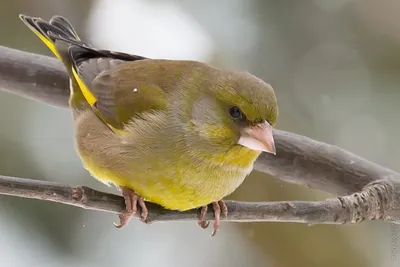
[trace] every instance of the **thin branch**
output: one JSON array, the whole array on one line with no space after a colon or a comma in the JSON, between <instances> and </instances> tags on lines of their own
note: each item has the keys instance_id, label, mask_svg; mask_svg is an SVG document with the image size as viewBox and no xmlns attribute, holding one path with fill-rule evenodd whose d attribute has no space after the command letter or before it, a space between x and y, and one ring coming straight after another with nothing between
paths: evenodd
<instances>
[{"instance_id":1,"label":"thin branch","mask_svg":"<svg viewBox=\"0 0 400 267\"><path fill-rule=\"evenodd\" d=\"M315 223L331 223L356 222L373 219L382 219L400 221L400 174L359 157L340 148L287 132L276 130L274 134L278 155L262 154L254 165L255 170L260 171L287 182L294 183L321 190L334 194L347 196L319 202L283 202L261 203L228 202L231 213L228 219L237 221L250 220L279 221L285 221ZM58 107L68 107L69 88L67 75L62 66L55 58L28 53L0 46L0 89ZM88 208L117 212L124 205L119 197L94 191L86 187L81 187L85 193L83 199L94 200L89 196L100 196L105 201L89 202L72 200L68 198L69 191L64 187L63 203L69 199L66 204L82 206ZM153 220L186 219L195 219L197 213L193 211L182 213L167 212L157 208ZM22 196L35 196L34 191L27 191ZM47 195L42 193L35 198L42 198ZM3 185L0 194L5 194ZM61 190L62 186L58 184L57 190ZM15 187L10 182L8 187Z\"/></svg>"},{"instance_id":2,"label":"thin branch","mask_svg":"<svg viewBox=\"0 0 400 267\"><path fill-rule=\"evenodd\" d=\"M340 224L348 222L357 222L351 210L351 206L354 201L354 196L346 198L336 198L323 201L313 202L302 201L282 202L248 202L226 201L229 212L228 217L223 219L227 221L244 222L293 222L313 224L321 223L330 224ZM120 196L98 191L85 186L72 187L52 182L19 178L3 176L0 176L0 194L55 202L74 206L86 209L117 213L121 212L125 208L124 199ZM173 211L164 209L157 205L150 203L146 203L149 210L148 222L163 221L180 221L197 220L199 213L196 209L184 212ZM381 216L377 215L381 209L370 215L363 214L364 217ZM206 218L210 220L214 217L210 208Z\"/></svg>"}]
</instances>

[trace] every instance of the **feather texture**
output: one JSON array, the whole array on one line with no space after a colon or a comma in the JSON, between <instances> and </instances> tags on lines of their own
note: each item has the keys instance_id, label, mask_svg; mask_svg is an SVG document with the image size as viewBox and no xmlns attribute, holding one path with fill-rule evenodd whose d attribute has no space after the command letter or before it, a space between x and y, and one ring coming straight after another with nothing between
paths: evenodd
<instances>
[{"instance_id":1,"label":"feather texture","mask_svg":"<svg viewBox=\"0 0 400 267\"><path fill-rule=\"evenodd\" d=\"M135 55L96 49L81 41L75 31L67 20L58 16L53 17L49 22L36 18L21 16L23 20L39 37L64 63L70 76L74 94L79 96L79 101L70 101L74 116L76 148L86 169L95 177L105 183L130 188L147 200L175 210L186 210L206 205L212 202L220 200L234 191L251 171L255 160L261 152L237 144L244 127L250 127L260 121L266 121L271 125L275 124L277 113L276 99L272 87L251 74L220 69L195 61L150 59ZM244 113L240 120L231 117L229 111L232 106L238 107ZM59 42L67 46L67 58L64 48L60 51Z\"/></svg>"}]
</instances>

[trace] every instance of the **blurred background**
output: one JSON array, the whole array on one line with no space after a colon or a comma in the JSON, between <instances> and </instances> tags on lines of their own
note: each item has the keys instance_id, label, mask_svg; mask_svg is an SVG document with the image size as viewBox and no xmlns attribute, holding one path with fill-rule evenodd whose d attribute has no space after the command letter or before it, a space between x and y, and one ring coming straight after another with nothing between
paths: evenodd
<instances>
[{"instance_id":1,"label":"blurred background","mask_svg":"<svg viewBox=\"0 0 400 267\"><path fill-rule=\"evenodd\" d=\"M69 1L61 0L0 0L0 45L50 55L49 51L18 19L19 12L48 19L55 14L64 15L72 22L81 36L96 46L157 58L192 59L208 62L218 66L250 71L270 83L276 89L280 110L280 115L277 127L342 147L375 162L399 171L400 145L397 138L400 127L398 121L400 94L400 0L306 0L300 1L244 0L204 1L128 0ZM203 231L194 223L160 223L145 225L135 220L126 228L119 230L113 227L112 222L118 220L115 215L76 208L54 203L0 196L0 266L40 266L44 267L81 266L272 266L276 267L297 266L400 266L400 259L392 240L398 236L397 230L392 224L376 222L342 226L273 223L223 223L221 230L215 238L210 238L211 230ZM54 181L74 185L84 185L116 193L90 177L82 167L73 147L71 117L69 111L52 107L0 91L0 174ZM260 173L253 173L229 199L249 201L314 200L332 197L327 194L284 183Z\"/></svg>"}]
</instances>

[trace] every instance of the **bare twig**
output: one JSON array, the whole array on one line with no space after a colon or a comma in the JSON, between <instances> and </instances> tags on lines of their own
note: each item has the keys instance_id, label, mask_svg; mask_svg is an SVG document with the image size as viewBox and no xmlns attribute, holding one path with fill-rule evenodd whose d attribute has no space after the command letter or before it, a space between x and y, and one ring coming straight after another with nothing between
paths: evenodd
<instances>
[{"instance_id":1,"label":"bare twig","mask_svg":"<svg viewBox=\"0 0 400 267\"><path fill-rule=\"evenodd\" d=\"M363 220L380 219L392 220L396 222L400 221L400 174L359 157L342 149L295 134L277 130L273 132L277 149L277 155L262 154L255 164L255 169L287 182L299 184L331 193L346 196L318 202L283 202L259 203L227 202L231 212L227 220L240 221L283 221L317 223L332 223L359 222ZM69 92L68 78L61 64L56 59L24 52L0 46L0 89L55 106L67 108ZM106 211L117 212L123 207L122 198L112 195L99 192L86 187L77 187L74 192L83 192L83 198L79 201L72 196L73 188L54 184L48 184L56 187L47 192L44 188L46 183L29 181L30 188L23 187L25 183L17 178L4 177L8 182L2 181L0 194L14 195L44 199L82 207ZM182 220L195 219L198 211L192 211L181 213L166 211L156 206L152 206L154 217L150 217L151 220ZM20 191L10 193L7 188L20 188L14 184L21 185ZM49 196L49 192L57 194L53 198ZM210 212L208 219L212 217Z\"/></svg>"},{"instance_id":2,"label":"bare twig","mask_svg":"<svg viewBox=\"0 0 400 267\"><path fill-rule=\"evenodd\" d=\"M353 206L355 202L359 203L355 196L336 198L323 201L313 202L300 201L284 202L248 202L226 201L229 211L228 217L223 219L228 221L243 222L259 222L263 221L276 222L293 222L313 224L319 223L336 224L361 221L360 218L369 219L382 218L382 208L378 205L375 209L371 209L370 213L362 211L353 212ZM19 178L12 177L0 176L0 194L51 201L74 206L86 209L117 213L125 208L123 197L98 191L85 186L72 187L65 185L44 181ZM159 206L151 203L147 203L150 213L148 217L148 222L161 221L170 221L197 220L199 214L199 210L193 210L181 212L166 210ZM374 196L378 198L376 193L366 193L365 199L373 199L369 196ZM213 219L212 209L209 209L206 219ZM384 204L387 205L390 201L386 200Z\"/></svg>"}]
</instances>

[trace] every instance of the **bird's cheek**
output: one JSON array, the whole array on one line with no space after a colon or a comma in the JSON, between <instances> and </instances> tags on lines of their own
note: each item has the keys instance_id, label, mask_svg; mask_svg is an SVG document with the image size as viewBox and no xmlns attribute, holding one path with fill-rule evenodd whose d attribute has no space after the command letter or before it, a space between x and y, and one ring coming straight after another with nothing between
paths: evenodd
<instances>
[{"instance_id":1,"label":"bird's cheek","mask_svg":"<svg viewBox=\"0 0 400 267\"><path fill-rule=\"evenodd\" d=\"M207 125L206 128L206 134L209 140L213 140L216 141L225 139L230 138L233 134L233 133L230 129L226 127L222 127L219 125Z\"/></svg>"}]
</instances>

